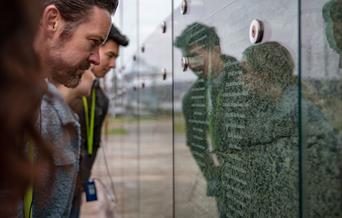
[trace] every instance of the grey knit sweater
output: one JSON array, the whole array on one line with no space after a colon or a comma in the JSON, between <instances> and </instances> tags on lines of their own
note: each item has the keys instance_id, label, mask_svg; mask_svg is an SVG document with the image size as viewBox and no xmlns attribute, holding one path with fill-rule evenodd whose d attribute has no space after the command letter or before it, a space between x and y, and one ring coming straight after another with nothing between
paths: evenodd
<instances>
[{"instance_id":1,"label":"grey knit sweater","mask_svg":"<svg viewBox=\"0 0 342 218\"><path fill-rule=\"evenodd\" d=\"M50 172L45 172L46 178L44 186L45 187L34 190L33 210L33 217L51 218L68 217L71 209L71 204L76 182L76 176L79 169L80 135L80 127L77 116L73 113L60 94L54 85L48 83L48 89L50 94L44 95L42 100L40 117L39 122L41 129L42 136L53 145L53 155L55 167L55 172L53 176Z\"/></svg>"}]
</instances>

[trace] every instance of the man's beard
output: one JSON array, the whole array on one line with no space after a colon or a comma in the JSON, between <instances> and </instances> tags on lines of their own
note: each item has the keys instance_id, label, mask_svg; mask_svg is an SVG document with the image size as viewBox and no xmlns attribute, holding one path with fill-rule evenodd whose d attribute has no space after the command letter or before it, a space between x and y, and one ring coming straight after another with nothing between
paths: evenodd
<instances>
[{"instance_id":1,"label":"man's beard","mask_svg":"<svg viewBox=\"0 0 342 218\"><path fill-rule=\"evenodd\" d=\"M63 84L65 87L70 88L74 88L78 86L82 77L82 76L84 72L84 70L76 70L78 71L69 72L68 75L69 75L69 79L64 81Z\"/></svg>"},{"instance_id":2,"label":"man's beard","mask_svg":"<svg viewBox=\"0 0 342 218\"><path fill-rule=\"evenodd\" d=\"M51 76L50 76L53 80L53 81L61 84L68 88L73 88L77 87L80 82L80 81L85 70L86 70L90 67L90 63L87 62L89 61L86 61L77 67L72 68L68 67L70 68L64 67L68 65L62 60L60 59L58 60L54 60L54 62L50 64L51 70Z\"/></svg>"},{"instance_id":3,"label":"man's beard","mask_svg":"<svg viewBox=\"0 0 342 218\"><path fill-rule=\"evenodd\" d=\"M190 57L189 60L190 63L189 64L190 69L197 75L200 75L204 73L206 69L204 68L206 68L203 58L199 57L201 56L196 56L194 57Z\"/></svg>"}]
</instances>

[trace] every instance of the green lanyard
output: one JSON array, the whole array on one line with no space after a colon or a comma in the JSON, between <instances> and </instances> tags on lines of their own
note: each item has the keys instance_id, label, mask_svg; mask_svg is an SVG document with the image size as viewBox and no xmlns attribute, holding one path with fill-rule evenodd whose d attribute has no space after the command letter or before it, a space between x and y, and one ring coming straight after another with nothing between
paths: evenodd
<instances>
[{"instance_id":1,"label":"green lanyard","mask_svg":"<svg viewBox=\"0 0 342 218\"><path fill-rule=\"evenodd\" d=\"M82 98L85 114L86 127L87 137L87 145L88 155L92 155L93 153L93 146L94 130L95 112L95 108L96 96L95 89L92 89L91 94L91 109L90 114L91 112L90 123L89 120L89 111L87 98L85 96L83 97Z\"/></svg>"},{"instance_id":2,"label":"green lanyard","mask_svg":"<svg viewBox=\"0 0 342 218\"><path fill-rule=\"evenodd\" d=\"M32 217L32 210L33 192L33 188L31 184L28 188L24 197L24 216L25 218L29 218ZM33 147L31 143L29 143L28 146L28 155L31 162L33 162Z\"/></svg>"}]
</instances>

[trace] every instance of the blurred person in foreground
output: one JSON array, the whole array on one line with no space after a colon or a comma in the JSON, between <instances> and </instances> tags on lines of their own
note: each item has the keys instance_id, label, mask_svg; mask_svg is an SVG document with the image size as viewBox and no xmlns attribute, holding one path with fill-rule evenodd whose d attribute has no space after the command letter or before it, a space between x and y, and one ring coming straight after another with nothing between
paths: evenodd
<instances>
[{"instance_id":1,"label":"blurred person in foreground","mask_svg":"<svg viewBox=\"0 0 342 218\"><path fill-rule=\"evenodd\" d=\"M39 109L40 99L44 92L43 76L41 73L39 65L32 46L35 33L39 19L40 1L34 0L14 0L3 2L0 8L0 24L1 28L0 41L0 99L2 103L0 109L0 144L1 148L0 157L0 163L2 171L0 178L0 217L16 217L19 213L19 207L29 186L33 181L38 182L43 175L40 173L42 167L50 166L49 150L46 144L41 138L35 127L35 123ZM34 149L42 154L39 162L32 163L26 151L25 145L29 141L34 145Z\"/></svg>"},{"instance_id":2,"label":"blurred person in foreground","mask_svg":"<svg viewBox=\"0 0 342 218\"><path fill-rule=\"evenodd\" d=\"M38 30L35 38L34 47L39 57L41 68L47 79L47 83L49 94L44 95L41 106L41 113L38 122L42 130L42 136L50 141L53 145L53 154L55 173L48 170L44 171L45 175L44 186L38 189L34 188L33 205L33 217L69 217L76 180L77 171L79 167L80 131L79 123L63 97L63 92L57 89L63 86L69 88L73 88L77 87L84 72L89 68L91 64L99 65L99 47L106 40L111 24L111 15L115 10L118 4L117 0L96 0L92 1L84 0L43 0L43 9ZM40 157L38 153L37 157L38 161Z\"/></svg>"},{"instance_id":3,"label":"blurred person in foreground","mask_svg":"<svg viewBox=\"0 0 342 218\"><path fill-rule=\"evenodd\" d=\"M119 56L120 46L127 46L129 42L126 36L124 35L112 24L107 40L100 48L99 52L100 56L100 64L92 66L88 71L90 71L98 78L94 81L91 93L88 98L83 97L83 99L79 98L72 102L72 108L79 114L82 132L82 139L80 169L77 187L74 198L71 217L79 217L82 193L82 186L87 183L91 175L91 170L95 161L97 152L101 143L101 131L109 106L109 100L100 86L99 78L104 78L108 72L116 67L116 60ZM91 121L91 113L94 113L94 120ZM93 139L89 138L90 131L92 131ZM93 127L88 126L90 122L94 123ZM95 103L93 109L91 106L93 101Z\"/></svg>"}]
</instances>

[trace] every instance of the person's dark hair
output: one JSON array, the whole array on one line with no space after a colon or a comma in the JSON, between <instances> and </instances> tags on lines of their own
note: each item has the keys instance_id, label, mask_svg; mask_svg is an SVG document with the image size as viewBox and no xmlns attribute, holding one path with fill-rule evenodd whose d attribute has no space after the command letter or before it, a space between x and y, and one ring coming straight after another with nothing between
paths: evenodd
<instances>
[{"instance_id":1,"label":"person's dark hair","mask_svg":"<svg viewBox=\"0 0 342 218\"><path fill-rule=\"evenodd\" d=\"M220 46L220 39L216 32L216 31L215 27L213 27L207 26L201 23L196 23L196 22L187 26L182 32L176 39L175 41L175 45L176 47L181 49L183 53L184 54L188 54L190 51L192 46L195 44L207 49L212 48L216 46Z\"/></svg>"},{"instance_id":2,"label":"person's dark hair","mask_svg":"<svg viewBox=\"0 0 342 218\"><path fill-rule=\"evenodd\" d=\"M81 23L89 19L88 12L95 6L107 10L110 14L114 14L118 5L118 0L43 0L43 6L44 8L50 5L55 5L58 10L65 21L67 21L67 25L61 35L62 38L68 38L76 27Z\"/></svg>"},{"instance_id":3,"label":"person's dark hair","mask_svg":"<svg viewBox=\"0 0 342 218\"><path fill-rule=\"evenodd\" d=\"M252 69L252 71L257 73L264 78L264 80L271 83L280 85L284 89L293 83L293 78L294 63L291 55L287 48L286 48L279 43L272 41L254 45L247 48L243 53L243 58L248 64Z\"/></svg>"},{"instance_id":4,"label":"person's dark hair","mask_svg":"<svg viewBox=\"0 0 342 218\"><path fill-rule=\"evenodd\" d=\"M40 99L45 90L43 84L43 74L40 73L38 61L33 50L33 39L38 25L40 8L41 4L39 0L12 0L3 2L0 11L0 21L2 29L0 40L0 99L1 103L0 112L0 144L1 148L0 157L0 165L2 170L0 176L0 216L10 216L9 212L18 209L18 201L22 200L24 194L32 180L39 180L40 174L40 166L31 162L26 151L28 141L31 141L36 151L42 153L42 161L46 156L50 160L44 163L53 163L48 146L42 139L36 127L36 119L39 111Z\"/></svg>"},{"instance_id":5,"label":"person's dark hair","mask_svg":"<svg viewBox=\"0 0 342 218\"><path fill-rule=\"evenodd\" d=\"M55 5L56 7L59 11L62 17L67 21L71 22L75 22L77 21L85 18L89 10L94 6L105 9L112 15L115 11L118 5L118 0L43 0L43 6L44 8L48 6L49 5Z\"/></svg>"},{"instance_id":6,"label":"person's dark hair","mask_svg":"<svg viewBox=\"0 0 342 218\"><path fill-rule=\"evenodd\" d=\"M122 46L127 46L129 43L129 41L127 37L121 33L117 27L114 27L116 26L112 24L107 40L107 41L111 40L117 43Z\"/></svg>"}]
</instances>

